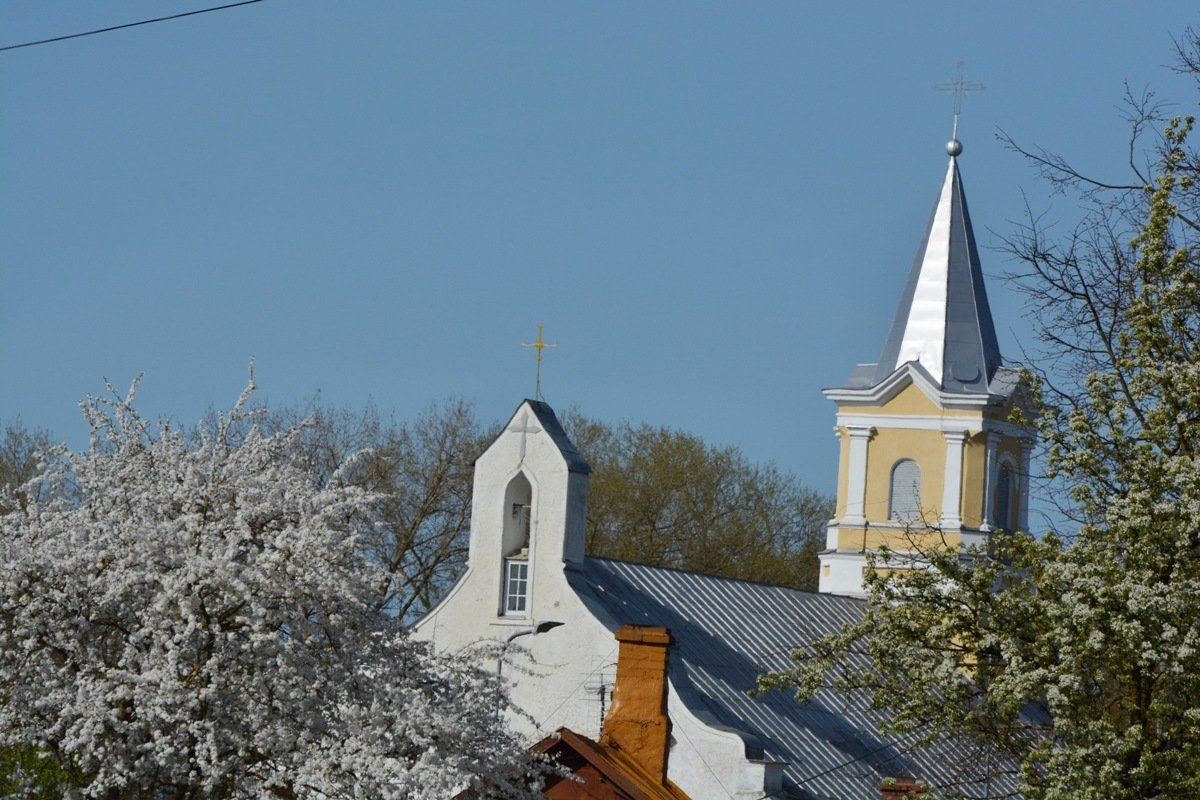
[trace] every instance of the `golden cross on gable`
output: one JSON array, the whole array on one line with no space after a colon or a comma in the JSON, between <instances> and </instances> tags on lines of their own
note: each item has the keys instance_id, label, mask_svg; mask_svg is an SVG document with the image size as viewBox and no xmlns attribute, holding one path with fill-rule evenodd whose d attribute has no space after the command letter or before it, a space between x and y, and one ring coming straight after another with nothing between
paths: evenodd
<instances>
[{"instance_id":1,"label":"golden cross on gable","mask_svg":"<svg viewBox=\"0 0 1200 800\"><path fill-rule=\"evenodd\" d=\"M963 97L965 93L973 91L982 91L986 89L986 85L965 81L964 62L960 59L957 64L957 71L953 79L947 82L934 85L934 90L953 92L955 97L954 106L954 122L952 139L957 139L957 126Z\"/></svg>"},{"instance_id":2,"label":"golden cross on gable","mask_svg":"<svg viewBox=\"0 0 1200 800\"><path fill-rule=\"evenodd\" d=\"M536 364L535 381L535 387L534 400L540 400L540 368L543 357L543 351L546 347L555 349L558 347L557 343L546 343L543 339L543 323L538 323L538 336L535 342L531 343L521 342L521 348L533 348L536 352L535 360Z\"/></svg>"}]
</instances>

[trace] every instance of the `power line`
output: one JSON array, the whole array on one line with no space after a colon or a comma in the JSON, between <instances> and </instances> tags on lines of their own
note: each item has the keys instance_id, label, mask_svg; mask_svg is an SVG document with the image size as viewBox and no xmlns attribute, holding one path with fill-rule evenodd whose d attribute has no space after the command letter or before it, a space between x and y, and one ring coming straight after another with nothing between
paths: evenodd
<instances>
[{"instance_id":1,"label":"power line","mask_svg":"<svg viewBox=\"0 0 1200 800\"><path fill-rule=\"evenodd\" d=\"M192 16L209 12L229 9L261 2L263 0L241 0L241 1L215 7L206 8L172 15L129 23L83 32L0 47L0 52L62 41L128 28Z\"/></svg>"}]
</instances>

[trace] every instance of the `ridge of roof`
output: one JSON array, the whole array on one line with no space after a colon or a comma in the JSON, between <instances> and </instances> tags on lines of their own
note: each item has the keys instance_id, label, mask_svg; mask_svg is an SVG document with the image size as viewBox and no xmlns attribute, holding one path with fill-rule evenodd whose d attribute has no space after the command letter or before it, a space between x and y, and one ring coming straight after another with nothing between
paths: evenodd
<instances>
[{"instance_id":1,"label":"ridge of roof","mask_svg":"<svg viewBox=\"0 0 1200 800\"><path fill-rule=\"evenodd\" d=\"M696 578L740 584L772 589L778 589L805 595L812 595L826 597L835 597L861 604L866 601L862 598L845 595L832 595L814 590L803 589L782 584L746 578L738 578L708 573L676 567L648 564L627 559L587 555L587 561L607 562L642 569L669 572Z\"/></svg>"}]
</instances>

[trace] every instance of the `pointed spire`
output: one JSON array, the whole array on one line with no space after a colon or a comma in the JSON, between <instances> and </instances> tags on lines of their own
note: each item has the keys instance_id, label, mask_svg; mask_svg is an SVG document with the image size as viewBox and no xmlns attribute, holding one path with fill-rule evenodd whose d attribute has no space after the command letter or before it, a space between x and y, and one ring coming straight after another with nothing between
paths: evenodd
<instances>
[{"instance_id":1,"label":"pointed spire","mask_svg":"<svg viewBox=\"0 0 1200 800\"><path fill-rule=\"evenodd\" d=\"M945 391L955 393L985 393L1002 360L986 294L981 267L957 163L962 146L956 139L946 144L950 159L946 176L915 259L879 362L875 368L872 384L877 384L906 362L917 361Z\"/></svg>"}]
</instances>

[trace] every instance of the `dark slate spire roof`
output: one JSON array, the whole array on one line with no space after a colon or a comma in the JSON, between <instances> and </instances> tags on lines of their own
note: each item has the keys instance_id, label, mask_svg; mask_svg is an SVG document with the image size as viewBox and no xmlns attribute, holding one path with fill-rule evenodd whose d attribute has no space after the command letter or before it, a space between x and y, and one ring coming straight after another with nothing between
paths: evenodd
<instances>
[{"instance_id":1,"label":"dark slate spire roof","mask_svg":"<svg viewBox=\"0 0 1200 800\"><path fill-rule=\"evenodd\" d=\"M590 474L590 466L582 455L578 451L569 438L551 407L543 401L531 399L523 401L528 404L539 422L558 448L567 464L568 470L575 473Z\"/></svg>"},{"instance_id":2,"label":"dark slate spire roof","mask_svg":"<svg viewBox=\"0 0 1200 800\"><path fill-rule=\"evenodd\" d=\"M981 266L956 159L952 154L946 176L911 269L882 354L866 385L876 385L906 362L917 361L947 393L986 393L1002 361L987 298ZM863 380L861 374L856 374L852 384Z\"/></svg>"}]
</instances>

